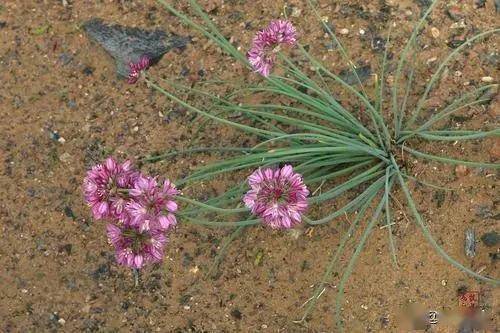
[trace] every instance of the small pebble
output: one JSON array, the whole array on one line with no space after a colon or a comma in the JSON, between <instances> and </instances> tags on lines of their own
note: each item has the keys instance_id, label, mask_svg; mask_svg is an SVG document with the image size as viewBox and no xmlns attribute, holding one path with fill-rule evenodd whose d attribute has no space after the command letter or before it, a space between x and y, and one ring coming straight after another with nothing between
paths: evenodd
<instances>
[{"instance_id":1,"label":"small pebble","mask_svg":"<svg viewBox=\"0 0 500 333\"><path fill-rule=\"evenodd\" d=\"M437 59L437 57L432 57L427 60L427 65L428 65L436 61Z\"/></svg>"},{"instance_id":2,"label":"small pebble","mask_svg":"<svg viewBox=\"0 0 500 333\"><path fill-rule=\"evenodd\" d=\"M382 37L377 36L372 39L371 44L372 49L376 51L383 51L385 50L386 42Z\"/></svg>"},{"instance_id":3,"label":"small pebble","mask_svg":"<svg viewBox=\"0 0 500 333\"><path fill-rule=\"evenodd\" d=\"M349 30L345 28L342 29L338 32L342 35L346 35L349 34Z\"/></svg>"},{"instance_id":4,"label":"small pebble","mask_svg":"<svg viewBox=\"0 0 500 333\"><path fill-rule=\"evenodd\" d=\"M493 81L493 77L487 76L484 77L483 78L482 76L481 81L488 83L494 82Z\"/></svg>"},{"instance_id":5,"label":"small pebble","mask_svg":"<svg viewBox=\"0 0 500 333\"><path fill-rule=\"evenodd\" d=\"M469 169L464 165L459 165L455 168L455 172L458 177L464 177L468 175L469 173Z\"/></svg>"},{"instance_id":6,"label":"small pebble","mask_svg":"<svg viewBox=\"0 0 500 333\"><path fill-rule=\"evenodd\" d=\"M434 38L438 38L440 36L440 32L437 28L433 27L431 29L431 34L433 37Z\"/></svg>"},{"instance_id":7,"label":"small pebble","mask_svg":"<svg viewBox=\"0 0 500 333\"><path fill-rule=\"evenodd\" d=\"M442 280L441 282L442 286L446 286L447 285L447 281L446 280Z\"/></svg>"},{"instance_id":8,"label":"small pebble","mask_svg":"<svg viewBox=\"0 0 500 333\"><path fill-rule=\"evenodd\" d=\"M49 129L49 136L52 140L57 141L59 140L60 136L57 131L50 131Z\"/></svg>"},{"instance_id":9,"label":"small pebble","mask_svg":"<svg viewBox=\"0 0 500 333\"><path fill-rule=\"evenodd\" d=\"M61 317L58 321L58 323L61 325L63 325L67 322L62 318Z\"/></svg>"},{"instance_id":10,"label":"small pebble","mask_svg":"<svg viewBox=\"0 0 500 333\"><path fill-rule=\"evenodd\" d=\"M359 32L360 35L365 35L366 32L364 31L366 30L360 29Z\"/></svg>"},{"instance_id":11,"label":"small pebble","mask_svg":"<svg viewBox=\"0 0 500 333\"><path fill-rule=\"evenodd\" d=\"M68 153L66 152L64 153L59 156L59 160L64 163L70 163L72 159L71 155Z\"/></svg>"},{"instance_id":12,"label":"small pebble","mask_svg":"<svg viewBox=\"0 0 500 333\"><path fill-rule=\"evenodd\" d=\"M301 9L297 7L293 7L291 15L293 17L300 17L302 12L302 10Z\"/></svg>"}]
</instances>

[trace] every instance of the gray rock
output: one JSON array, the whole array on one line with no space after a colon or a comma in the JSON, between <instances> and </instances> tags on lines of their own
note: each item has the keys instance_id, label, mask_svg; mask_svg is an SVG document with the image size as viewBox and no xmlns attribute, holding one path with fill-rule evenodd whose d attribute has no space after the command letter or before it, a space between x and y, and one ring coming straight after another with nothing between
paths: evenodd
<instances>
[{"instance_id":1,"label":"gray rock","mask_svg":"<svg viewBox=\"0 0 500 333\"><path fill-rule=\"evenodd\" d=\"M356 76L353 71L349 68L349 69L342 70L339 75L340 78L348 84L350 85L354 85L358 83L358 78L362 83L372 74L370 65L365 65L367 66L357 67L355 70L357 77Z\"/></svg>"},{"instance_id":2,"label":"gray rock","mask_svg":"<svg viewBox=\"0 0 500 333\"><path fill-rule=\"evenodd\" d=\"M168 34L161 30L155 30L151 31L118 25L112 25L104 23L101 19L95 18L84 23L83 27L90 38L100 45L114 58L117 68L117 73L123 77L127 77L129 73L129 63L136 62L143 56L148 56L153 63L157 62L162 56L174 48L183 49L191 39L188 37L183 37L172 34Z\"/></svg>"},{"instance_id":3,"label":"gray rock","mask_svg":"<svg viewBox=\"0 0 500 333\"><path fill-rule=\"evenodd\" d=\"M476 251L476 244L475 233L473 229L467 229L465 233L465 253L467 257L473 258L476 254L475 249Z\"/></svg>"},{"instance_id":4,"label":"gray rock","mask_svg":"<svg viewBox=\"0 0 500 333\"><path fill-rule=\"evenodd\" d=\"M489 232L482 235L481 238L482 241L486 246L491 247L495 246L500 243L500 235L495 231L491 232Z\"/></svg>"}]
</instances>

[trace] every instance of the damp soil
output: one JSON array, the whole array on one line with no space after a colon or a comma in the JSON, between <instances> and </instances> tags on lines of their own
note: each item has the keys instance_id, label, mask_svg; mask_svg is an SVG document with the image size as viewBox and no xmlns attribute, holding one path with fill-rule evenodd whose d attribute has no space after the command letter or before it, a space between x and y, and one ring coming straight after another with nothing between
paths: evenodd
<instances>
[{"instance_id":1,"label":"damp soil","mask_svg":"<svg viewBox=\"0 0 500 333\"><path fill-rule=\"evenodd\" d=\"M270 231L261 227L248 228L231 243L216 275L205 278L224 239L233 232L229 229L214 229L182 224L171 235L164 263L144 270L137 288L131 271L116 265L104 233L105 224L93 221L82 199L81 184L87 168L111 154L137 160L147 155L199 146L251 146L256 139L227 127L208 122L200 129L200 118L147 87L143 81L131 86L117 76L113 59L87 37L81 25L95 16L114 23L148 29L160 28L193 39L185 50L169 52L149 71L152 77L174 79L222 92L221 86L202 82L217 79L257 83L260 78L225 56L218 48L178 21L154 1L89 1L7 0L0 3L0 227L0 332L335 332L333 309L339 276L355 246L351 243L311 315L303 323L297 324L333 252L354 216L348 215L321 226L302 226L290 232ZM371 236L346 287L342 316L347 332L409 332L409 313L424 314L431 310L439 312L439 322L427 330L437 332L457 332L460 322L457 296L466 290L480 292L480 311L490 332L498 328L500 292L490 285L476 281L451 266L428 245L407 208L402 193L395 191L393 231L398 255L398 268L392 266L386 229L381 221ZM408 181L416 202L435 239L450 255L480 274L498 277L498 222L499 216L498 173L488 169L447 166L400 154L408 172L427 182L453 190L441 190ZM319 1L319 10L337 32L358 68L368 90L372 89L382 56L389 24L394 23L388 57L396 57L410 34L414 22L430 1ZM347 67L304 1L200 1L231 41L246 50L256 30L286 12L297 27L303 44L333 71L348 76ZM413 104L441 59L467 37L499 25L494 1L442 1L430 18L419 40L420 51L416 57L417 84L409 96ZM499 36L478 43L450 64L426 108L426 115L450 101L452 97L481 84L482 77L499 78ZM498 162L500 145L497 137L484 140L434 145L424 141L411 141L412 149L480 161ZM142 170L178 180L200 166L225 157L215 153L205 153L142 164ZM500 101L494 93L490 102L458 112L446 125L450 128L498 128ZM190 194L202 200L221 192L239 179L230 176L190 189ZM465 241L469 228L475 232L474 258L466 255ZM341 90L331 90L348 107L354 108ZM322 210L339 207L345 197ZM174 1L176 5L188 10L185 1ZM196 104L195 97L185 94L183 98Z\"/></svg>"}]
</instances>

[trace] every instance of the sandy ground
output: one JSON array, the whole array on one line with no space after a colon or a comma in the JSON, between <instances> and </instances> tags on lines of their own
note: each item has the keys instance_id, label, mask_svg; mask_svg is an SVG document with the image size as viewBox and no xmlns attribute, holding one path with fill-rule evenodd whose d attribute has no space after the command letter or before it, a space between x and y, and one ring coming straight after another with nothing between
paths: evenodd
<instances>
[{"instance_id":1,"label":"sandy ground","mask_svg":"<svg viewBox=\"0 0 500 333\"><path fill-rule=\"evenodd\" d=\"M302 326L296 323L321 276L352 215L318 227L303 226L292 232L271 232L261 227L249 228L232 243L216 277L204 279L223 240L232 231L180 225L171 237L165 262L142 272L140 286L135 289L131 271L116 265L104 232L104 223L93 222L81 195L81 185L86 169L109 154L136 159L149 154L193 146L251 145L256 139L212 123L199 134L194 115L141 84L130 85L116 77L113 62L104 51L90 41L79 26L90 17L100 17L110 22L151 29L160 28L196 38L185 51L168 53L150 72L152 76L174 78L195 82L217 78L259 79L221 55L217 48L189 30L154 1L72 1L38 0L4 1L0 4L0 158L0 268L0 331L5 332L156 332L334 332L333 308L338 279L337 273L322 295L314 312ZM377 228L362 254L347 288L343 314L347 332L405 332L406 312L423 313L432 309L440 313L440 322L429 329L435 332L457 332L458 292L465 290L479 291L481 311L491 332L498 326L498 289L477 281L456 270L432 250L404 206L403 196L396 190L395 221L394 234L398 250L399 268L392 267L386 230ZM498 277L498 244L488 248L479 238L498 227L498 174L490 170L470 169L464 170L407 157L407 167L421 179L455 189L444 192L410 182L420 210L439 244L462 263L483 274ZM426 1L320 1L320 10L338 30L349 30L341 39L354 59L377 70L381 56L376 39L385 36L389 22L395 22L390 50L396 57ZM454 42L499 25L493 1L441 1L420 39L422 50L418 57L418 83L413 100ZM225 33L246 50L255 31L283 13L285 1L201 1ZM449 68L430 101L438 106L488 76L498 79L498 35L462 54ZM345 67L304 1L288 1L288 13L313 54L338 73ZM428 152L492 162L498 159L498 138L439 146L417 141L413 146ZM223 157L217 154L202 154L142 165L144 171L175 179L186 175L198 166ZM498 128L499 96L493 102L464 111L449 124L465 128ZM475 258L465 257L464 236L467 228L473 228L478 238ZM217 193L236 180L227 178L216 184L199 187L195 192L201 198ZM345 266L348 255L342 259L338 270Z\"/></svg>"}]
</instances>

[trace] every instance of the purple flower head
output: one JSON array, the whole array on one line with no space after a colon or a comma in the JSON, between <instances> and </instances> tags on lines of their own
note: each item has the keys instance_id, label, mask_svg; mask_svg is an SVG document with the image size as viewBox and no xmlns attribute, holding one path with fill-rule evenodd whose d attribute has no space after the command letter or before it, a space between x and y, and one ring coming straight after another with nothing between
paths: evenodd
<instances>
[{"instance_id":1,"label":"purple flower head","mask_svg":"<svg viewBox=\"0 0 500 333\"><path fill-rule=\"evenodd\" d=\"M176 219L173 214L177 209L177 205L173 198L179 193L175 186L168 179L163 182L163 184L159 184L156 178L143 176L137 178L129 192L132 199L127 205L126 208L130 216L130 224L139 228L141 231L155 229L166 230L172 227L176 224Z\"/></svg>"},{"instance_id":2,"label":"purple flower head","mask_svg":"<svg viewBox=\"0 0 500 333\"><path fill-rule=\"evenodd\" d=\"M128 81L126 81L130 84L135 84L138 80L140 78L141 72L145 70L150 67L151 63L151 59L147 56L143 55L137 62L133 62L129 63L129 70Z\"/></svg>"},{"instance_id":3,"label":"purple flower head","mask_svg":"<svg viewBox=\"0 0 500 333\"><path fill-rule=\"evenodd\" d=\"M304 183L301 175L293 172L293 168L289 165L285 165L284 167L276 169L269 168L256 170L249 176L248 181L251 188L244 196L243 201L253 214L258 216L262 219L263 223L274 229L289 229L301 222L301 217L307 209L308 205L307 198L309 191Z\"/></svg>"},{"instance_id":4,"label":"purple flower head","mask_svg":"<svg viewBox=\"0 0 500 333\"><path fill-rule=\"evenodd\" d=\"M294 46L297 41L297 36L295 28L289 21L283 20L272 20L268 27L258 32L254 38L252 47L247 54L248 59L255 71L266 77L269 76L271 70L276 60L276 54L280 49L280 45Z\"/></svg>"},{"instance_id":5,"label":"purple flower head","mask_svg":"<svg viewBox=\"0 0 500 333\"><path fill-rule=\"evenodd\" d=\"M102 164L95 165L92 169L88 171L84 181L83 187L85 200L91 208L95 219L100 219L109 218L120 219L124 218L125 210L125 206L128 199L127 189L133 184L138 176L138 172L134 170L130 161L126 161L122 163L117 163L111 156Z\"/></svg>"},{"instance_id":6,"label":"purple flower head","mask_svg":"<svg viewBox=\"0 0 500 333\"><path fill-rule=\"evenodd\" d=\"M109 241L115 248L115 252L117 263L121 265L136 269L140 269L145 265L162 261L164 253L163 253L167 238L165 234L159 230L140 231L137 227L126 225L116 225L111 223L107 225L107 233Z\"/></svg>"}]
</instances>

